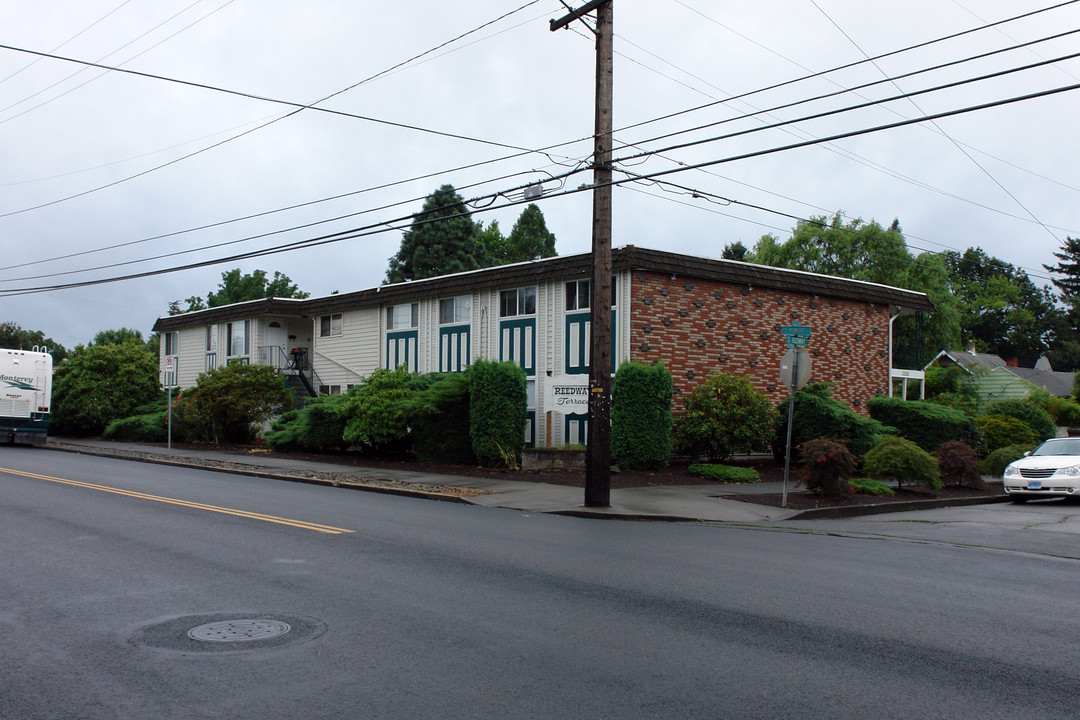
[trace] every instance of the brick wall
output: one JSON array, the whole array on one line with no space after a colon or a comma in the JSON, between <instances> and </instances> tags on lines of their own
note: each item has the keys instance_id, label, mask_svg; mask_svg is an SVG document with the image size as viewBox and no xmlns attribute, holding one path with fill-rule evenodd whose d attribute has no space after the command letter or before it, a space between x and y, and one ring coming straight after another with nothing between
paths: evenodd
<instances>
[{"instance_id":1,"label":"brick wall","mask_svg":"<svg viewBox=\"0 0 1080 720\"><path fill-rule=\"evenodd\" d=\"M634 271L631 286L631 359L648 363L661 359L673 375L676 395L673 406L677 413L681 408L681 397L714 370L749 376L755 387L776 402L787 396L779 378L779 365L786 348L780 328L798 321L813 331L807 348L813 359L811 382L833 382L833 395L864 414L866 399L888 391L888 309L883 305L815 297L798 293L648 272Z\"/></svg>"}]
</instances>

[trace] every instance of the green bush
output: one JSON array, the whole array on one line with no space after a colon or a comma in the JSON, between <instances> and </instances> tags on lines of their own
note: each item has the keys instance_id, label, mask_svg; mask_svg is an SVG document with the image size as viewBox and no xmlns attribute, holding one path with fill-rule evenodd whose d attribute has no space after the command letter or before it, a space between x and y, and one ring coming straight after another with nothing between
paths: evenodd
<instances>
[{"instance_id":1,"label":"green bush","mask_svg":"<svg viewBox=\"0 0 1080 720\"><path fill-rule=\"evenodd\" d=\"M470 430L470 375L466 373L445 373L426 376L427 387L420 388L407 403L406 410L409 420L416 458L422 461L474 465L477 457L473 451Z\"/></svg>"},{"instance_id":2,"label":"green bush","mask_svg":"<svg viewBox=\"0 0 1080 720\"><path fill-rule=\"evenodd\" d=\"M861 456L876 444L882 435L890 433L892 429L873 419L858 414L842 402L831 397L832 384L818 383L809 385L795 393L792 446L798 447L813 439L823 437L845 440L854 455ZM788 399L780 402L776 423L776 430L773 446L774 456L783 458L786 444Z\"/></svg>"},{"instance_id":3,"label":"green bush","mask_svg":"<svg viewBox=\"0 0 1080 720\"><path fill-rule=\"evenodd\" d=\"M287 412L274 421L270 431L263 435L267 445L276 452L287 452L292 451L315 452L337 451L345 449L344 432L346 420L345 409L349 399L347 395L323 396L311 399L304 408Z\"/></svg>"},{"instance_id":4,"label":"green bush","mask_svg":"<svg viewBox=\"0 0 1080 720\"><path fill-rule=\"evenodd\" d=\"M856 460L847 447L846 441L833 438L819 437L803 443L800 448L801 461L805 476L805 486L812 492L818 492L827 497L841 497L847 492L847 480L855 472Z\"/></svg>"},{"instance_id":5,"label":"green bush","mask_svg":"<svg viewBox=\"0 0 1080 720\"><path fill-rule=\"evenodd\" d=\"M853 488L857 494L861 494L875 496L890 496L895 494L895 491L885 483L873 478L854 478L848 481L849 487Z\"/></svg>"},{"instance_id":6,"label":"green bush","mask_svg":"<svg viewBox=\"0 0 1080 720\"><path fill-rule=\"evenodd\" d=\"M50 431L57 435L85 436L101 434L112 420L131 416L135 408L153 401L160 392L158 360L144 343L127 342L119 344L78 346L54 370L50 424Z\"/></svg>"},{"instance_id":7,"label":"green bush","mask_svg":"<svg viewBox=\"0 0 1080 720\"><path fill-rule=\"evenodd\" d=\"M1052 418L1057 427L1080 427L1080 405L1070 397L1062 397L1052 396L1044 390L1039 389L1034 391L1029 395L1028 400L1042 409Z\"/></svg>"},{"instance_id":8,"label":"green bush","mask_svg":"<svg viewBox=\"0 0 1080 720\"><path fill-rule=\"evenodd\" d=\"M984 453L989 454L1003 447L1020 444L1027 445L1034 445L1038 442L1034 431L1024 422L1016 418L997 415L984 415L974 420L975 425L979 432Z\"/></svg>"},{"instance_id":9,"label":"green bush","mask_svg":"<svg viewBox=\"0 0 1080 720\"><path fill-rule=\"evenodd\" d=\"M519 467L524 441L527 414L526 378L523 370L515 363L478 360L468 369L470 389L470 433L473 451L481 465L489 467Z\"/></svg>"},{"instance_id":10,"label":"green bush","mask_svg":"<svg viewBox=\"0 0 1080 720\"><path fill-rule=\"evenodd\" d=\"M925 374L926 399L931 402L958 410L970 417L977 415L979 396L976 380L985 371L979 370L971 372L955 364L950 364L944 367L935 365L927 368Z\"/></svg>"},{"instance_id":11,"label":"green bush","mask_svg":"<svg viewBox=\"0 0 1080 720\"><path fill-rule=\"evenodd\" d=\"M713 373L701 384L696 387L683 400L683 414L676 420L676 441L679 452L695 457L703 457L710 462L726 460L736 453L745 453L768 450L775 422L775 410L767 397L755 389L748 378L727 373Z\"/></svg>"},{"instance_id":12,"label":"green bush","mask_svg":"<svg viewBox=\"0 0 1080 720\"><path fill-rule=\"evenodd\" d=\"M166 442L168 438L167 415L165 410L156 412L136 415L111 421L104 430L104 437L111 440L129 442Z\"/></svg>"},{"instance_id":13,"label":"green bush","mask_svg":"<svg viewBox=\"0 0 1080 720\"><path fill-rule=\"evenodd\" d=\"M862 468L868 476L895 480L900 487L904 484L921 485L935 490L941 488L941 479L936 458L911 441L900 437L890 436L881 439L878 444L865 455Z\"/></svg>"},{"instance_id":14,"label":"green bush","mask_svg":"<svg viewBox=\"0 0 1080 720\"><path fill-rule=\"evenodd\" d=\"M270 366L235 363L213 369L199 376L195 387L183 391L174 404L174 435L178 424L185 429L184 434L188 439L220 442L245 442L253 439L258 426L271 417L291 409L295 402L292 394L286 386L282 375Z\"/></svg>"},{"instance_id":15,"label":"green bush","mask_svg":"<svg viewBox=\"0 0 1080 720\"><path fill-rule=\"evenodd\" d=\"M673 392L673 385L670 373L660 362L653 365L625 362L617 370L612 386L611 425L611 462L624 469L654 470L666 467L670 459L672 427L673 423L671 407Z\"/></svg>"},{"instance_id":16,"label":"green bush","mask_svg":"<svg viewBox=\"0 0 1080 720\"><path fill-rule=\"evenodd\" d=\"M1033 403L1026 400L1012 399L994 401L988 406L984 415L1001 415L1015 418L1023 422L1035 432L1037 442L1042 442L1056 435L1057 429L1053 420L1044 410Z\"/></svg>"},{"instance_id":17,"label":"green bush","mask_svg":"<svg viewBox=\"0 0 1080 720\"><path fill-rule=\"evenodd\" d=\"M720 464L712 464L700 463L689 465L688 470L691 474L707 479L723 483L760 483L760 476L757 470L750 468L732 466Z\"/></svg>"},{"instance_id":18,"label":"green bush","mask_svg":"<svg viewBox=\"0 0 1080 720\"><path fill-rule=\"evenodd\" d=\"M343 439L347 445L358 446L365 450L379 453L398 454L409 450L409 428L406 410L406 402L412 394L411 383L414 377L402 366L393 370L380 369L373 371L362 384L350 390L344 410L346 420L343 432Z\"/></svg>"},{"instance_id":19,"label":"green bush","mask_svg":"<svg viewBox=\"0 0 1080 720\"><path fill-rule=\"evenodd\" d=\"M983 490L987 487L981 476L978 459L974 450L968 444L958 441L950 441L940 445L934 454L938 461L938 466L943 482L951 484Z\"/></svg>"},{"instance_id":20,"label":"green bush","mask_svg":"<svg viewBox=\"0 0 1080 720\"><path fill-rule=\"evenodd\" d=\"M878 396L870 399L866 404L872 418L897 429L899 435L912 441L928 452L933 452L944 442L971 439L973 429L970 418L961 411L935 403Z\"/></svg>"},{"instance_id":21,"label":"green bush","mask_svg":"<svg viewBox=\"0 0 1080 720\"><path fill-rule=\"evenodd\" d=\"M1033 444L1028 445L1022 444L1017 444L1000 448L991 453L983 460L982 469L984 474L999 478L1002 477L1005 469L1009 464L1023 457L1025 453L1030 451L1037 447Z\"/></svg>"}]
</instances>

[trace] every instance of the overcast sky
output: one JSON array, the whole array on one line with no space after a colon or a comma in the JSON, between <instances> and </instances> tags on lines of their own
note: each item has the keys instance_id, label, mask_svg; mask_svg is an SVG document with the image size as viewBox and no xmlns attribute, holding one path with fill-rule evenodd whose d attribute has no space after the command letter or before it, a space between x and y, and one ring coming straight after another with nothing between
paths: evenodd
<instances>
[{"instance_id":1,"label":"overcast sky","mask_svg":"<svg viewBox=\"0 0 1080 720\"><path fill-rule=\"evenodd\" d=\"M400 229L264 257L88 287L21 295L9 291L122 276L211 260L382 223L385 230L420 209L423 197L444 182L493 209L475 216L509 231L522 206L508 206L525 184L586 168L593 124L594 42L583 23L552 33L547 22L567 12L559 0L475 0L467 3L244 0L8 0L0 5L0 44L258 96L249 98L0 48L0 316L71 346L89 341L98 330L127 326L147 333L172 300L208 293L228 268L280 270L314 296L377 286L400 242ZM1024 72L818 119L708 142L701 141L1080 52L1079 34L749 118L741 116L1080 28L1080 3L734 100L730 98L1051 6L1053 0L758 0L752 3L699 0L615 1L615 125L618 168L641 176L694 165L1080 83L1080 61L1064 60ZM695 192L646 183L619 186L614 193L614 242L718 258L727 242L751 246L766 232L786 239L797 218L843 211L848 218L899 220L913 252L977 247L1028 270L1039 286L1050 282L1043 268L1067 235L1080 236L1077 120L1080 92L1070 91L938 120L661 176ZM585 171L547 182L541 206L561 255L589 250L590 194L558 195L590 181ZM412 62L381 73L508 13L512 14ZM657 137L719 122L708 130ZM312 109L295 110L341 92Z\"/></svg>"}]
</instances>

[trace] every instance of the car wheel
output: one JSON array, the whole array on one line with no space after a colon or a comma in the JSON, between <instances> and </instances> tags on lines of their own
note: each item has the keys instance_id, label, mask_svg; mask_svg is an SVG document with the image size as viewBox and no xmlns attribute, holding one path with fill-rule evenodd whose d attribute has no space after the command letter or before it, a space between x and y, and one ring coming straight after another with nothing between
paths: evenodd
<instances>
[{"instance_id":1,"label":"car wheel","mask_svg":"<svg viewBox=\"0 0 1080 720\"><path fill-rule=\"evenodd\" d=\"M1010 495L1010 501L1015 504L1023 504L1027 502L1029 498L1025 496L1018 495L1012 494L1014 495Z\"/></svg>"}]
</instances>

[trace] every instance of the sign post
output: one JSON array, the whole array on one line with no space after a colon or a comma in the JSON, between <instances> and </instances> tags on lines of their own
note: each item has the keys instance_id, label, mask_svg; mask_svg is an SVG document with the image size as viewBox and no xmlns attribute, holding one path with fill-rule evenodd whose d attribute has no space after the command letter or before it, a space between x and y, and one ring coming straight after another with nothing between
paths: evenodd
<instances>
[{"instance_id":1,"label":"sign post","mask_svg":"<svg viewBox=\"0 0 1080 720\"><path fill-rule=\"evenodd\" d=\"M172 416L172 391L176 384L176 372L175 357L170 355L165 357L164 383L168 391L167 400L168 404L167 415L167 446L168 454L171 454Z\"/></svg>"},{"instance_id":2,"label":"sign post","mask_svg":"<svg viewBox=\"0 0 1080 720\"><path fill-rule=\"evenodd\" d=\"M790 326L781 327L781 332L788 350L781 360L780 375L781 380L789 390L789 401L785 461L782 496L782 507L787 508L787 490L790 471L790 463L793 426L794 392L806 385L809 381L812 362L806 350L810 336L810 328L796 321Z\"/></svg>"}]
</instances>

